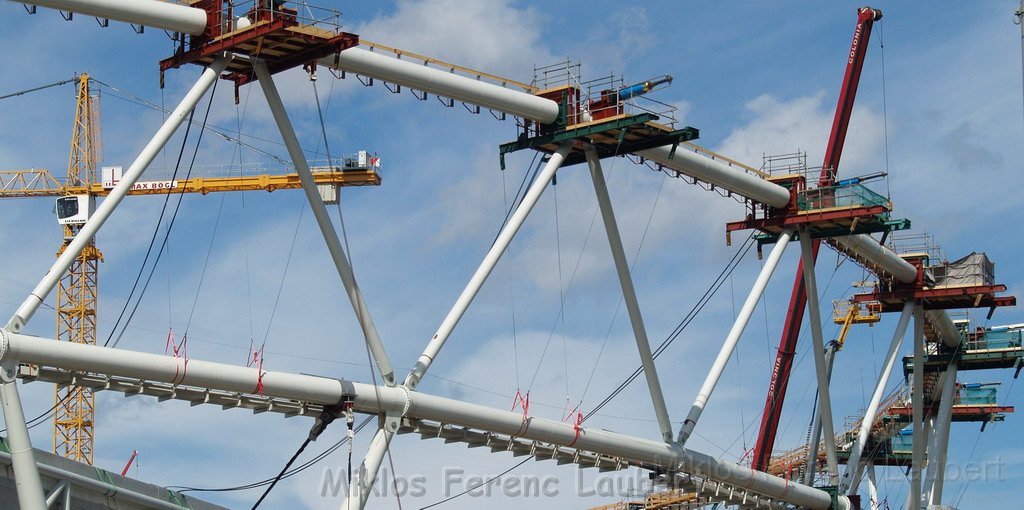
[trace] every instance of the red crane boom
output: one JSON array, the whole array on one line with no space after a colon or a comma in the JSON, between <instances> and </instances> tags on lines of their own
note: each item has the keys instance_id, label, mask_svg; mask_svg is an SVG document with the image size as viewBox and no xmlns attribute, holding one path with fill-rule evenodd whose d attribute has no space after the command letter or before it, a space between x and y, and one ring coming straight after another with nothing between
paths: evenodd
<instances>
[{"instance_id":1,"label":"red crane boom","mask_svg":"<svg viewBox=\"0 0 1024 510\"><path fill-rule=\"evenodd\" d=\"M807 299L803 276L804 267L801 260L798 266L788 309L768 390L756 445L753 453L752 468L763 471L768 467L776 436L778 424L787 388ZM834 182L850 120L873 23L882 17L881 11L867 7L858 9L858 17L844 77L819 179L819 186L829 186ZM816 239L813 244L813 258L816 259L820 243Z\"/></svg>"}]
</instances>

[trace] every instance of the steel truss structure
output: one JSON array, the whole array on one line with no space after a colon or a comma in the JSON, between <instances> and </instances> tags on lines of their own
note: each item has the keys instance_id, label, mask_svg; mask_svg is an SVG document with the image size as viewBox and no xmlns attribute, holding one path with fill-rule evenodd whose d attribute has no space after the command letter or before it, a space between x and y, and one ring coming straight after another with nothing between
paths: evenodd
<instances>
[{"instance_id":1,"label":"steel truss structure","mask_svg":"<svg viewBox=\"0 0 1024 510\"><path fill-rule=\"evenodd\" d=\"M16 382L19 376L73 384L98 390L133 392L192 402L325 418L349 410L383 417L341 508L363 508L394 434L404 431L548 459L608 470L636 466L660 473L674 484L695 490L703 500L770 508L855 509L857 485L866 468L869 478L873 470L856 448L841 478L837 461L814 271L805 271L822 425L832 488L819 488L777 477L685 447L789 241L798 238L806 268L813 268L812 236L806 225L784 227L679 431L674 432L663 397L600 162L600 153L584 138L558 141L547 161L420 356L413 370L399 383L336 232L328 216L267 63L254 55L204 54L205 70L121 179L0 332L0 392L21 508L40 509L47 505L29 437ZM180 358L28 336L22 329L124 197L210 86L230 68L233 59L247 59L264 93L375 362L384 379L381 385L251 368L193 359ZM580 150L588 165L662 436L654 440L511 412L416 391L418 385L537 202L571 152ZM318 64L507 113L543 125L555 123L565 106L549 99L355 48L348 48L319 59ZM677 143L640 150L637 154L679 174L709 183L772 208L785 209L796 201L791 190L734 167L678 147ZM205 10L153 0L35 0L28 3L201 36L209 31ZM910 285L918 278L921 270L865 234L831 238L889 280ZM924 312L913 295L903 304L901 320L863 423L871 423L909 321L914 316L915 367L922 365ZM915 445L912 469L912 498L921 499L924 443L921 384L915 384L913 416ZM932 486L942 477L928 471Z\"/></svg>"}]
</instances>

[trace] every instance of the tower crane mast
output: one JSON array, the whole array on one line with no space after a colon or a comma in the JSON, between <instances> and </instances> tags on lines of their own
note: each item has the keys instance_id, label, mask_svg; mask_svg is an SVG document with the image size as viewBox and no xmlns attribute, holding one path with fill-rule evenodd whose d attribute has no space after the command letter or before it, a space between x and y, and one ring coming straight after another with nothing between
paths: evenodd
<instances>
[{"instance_id":1,"label":"tower crane mast","mask_svg":"<svg viewBox=\"0 0 1024 510\"><path fill-rule=\"evenodd\" d=\"M803 276L804 266L801 260L796 273L790 301L768 387L765 406L753 455L752 468L763 471L767 468L775 441L777 429L792 366L807 299L807 295ZM819 186L826 187L834 183L853 108L873 23L882 17L882 11L866 7L858 9L858 16L844 77L819 179ZM813 260L816 260L821 241L814 240L812 247Z\"/></svg>"}]
</instances>

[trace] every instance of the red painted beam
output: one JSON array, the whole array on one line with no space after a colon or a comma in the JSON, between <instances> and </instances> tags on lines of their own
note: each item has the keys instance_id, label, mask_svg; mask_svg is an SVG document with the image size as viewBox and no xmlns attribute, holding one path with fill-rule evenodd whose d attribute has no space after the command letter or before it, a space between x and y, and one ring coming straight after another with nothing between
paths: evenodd
<instances>
[{"instance_id":1,"label":"red painted beam","mask_svg":"<svg viewBox=\"0 0 1024 510\"><path fill-rule=\"evenodd\" d=\"M869 206L846 209L815 212L807 212L803 214L795 214L783 216L749 220L727 223L726 232L751 229L763 230L770 227L783 228L789 226L807 225L812 226L817 223L833 222L839 220L858 218L872 217L889 212L888 208L884 206Z\"/></svg>"}]
</instances>

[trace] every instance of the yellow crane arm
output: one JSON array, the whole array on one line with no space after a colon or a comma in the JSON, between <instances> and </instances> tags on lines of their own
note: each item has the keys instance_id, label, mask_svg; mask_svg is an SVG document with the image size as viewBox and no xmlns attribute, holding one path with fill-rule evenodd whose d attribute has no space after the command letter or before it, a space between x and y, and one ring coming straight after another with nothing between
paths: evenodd
<instances>
[{"instance_id":1,"label":"yellow crane arm","mask_svg":"<svg viewBox=\"0 0 1024 510\"><path fill-rule=\"evenodd\" d=\"M63 195L64 186L47 170L34 170L0 171L0 198L16 198L46 196L58 196Z\"/></svg>"},{"instance_id":2,"label":"yellow crane arm","mask_svg":"<svg viewBox=\"0 0 1024 510\"><path fill-rule=\"evenodd\" d=\"M298 175L294 173L272 175L268 174L230 177L207 177L176 181L167 180L157 181L139 181L128 193L132 195L147 195L173 193L195 193L206 194L216 192L260 190L271 192L280 189L297 189L302 187ZM65 186L58 181L46 170L23 170L21 171L0 171L0 198L81 195L106 196L112 190L99 183L81 187ZM380 185L381 181L380 173L372 169L359 169L340 171L316 172L312 173L315 184L346 186Z\"/></svg>"}]
</instances>

